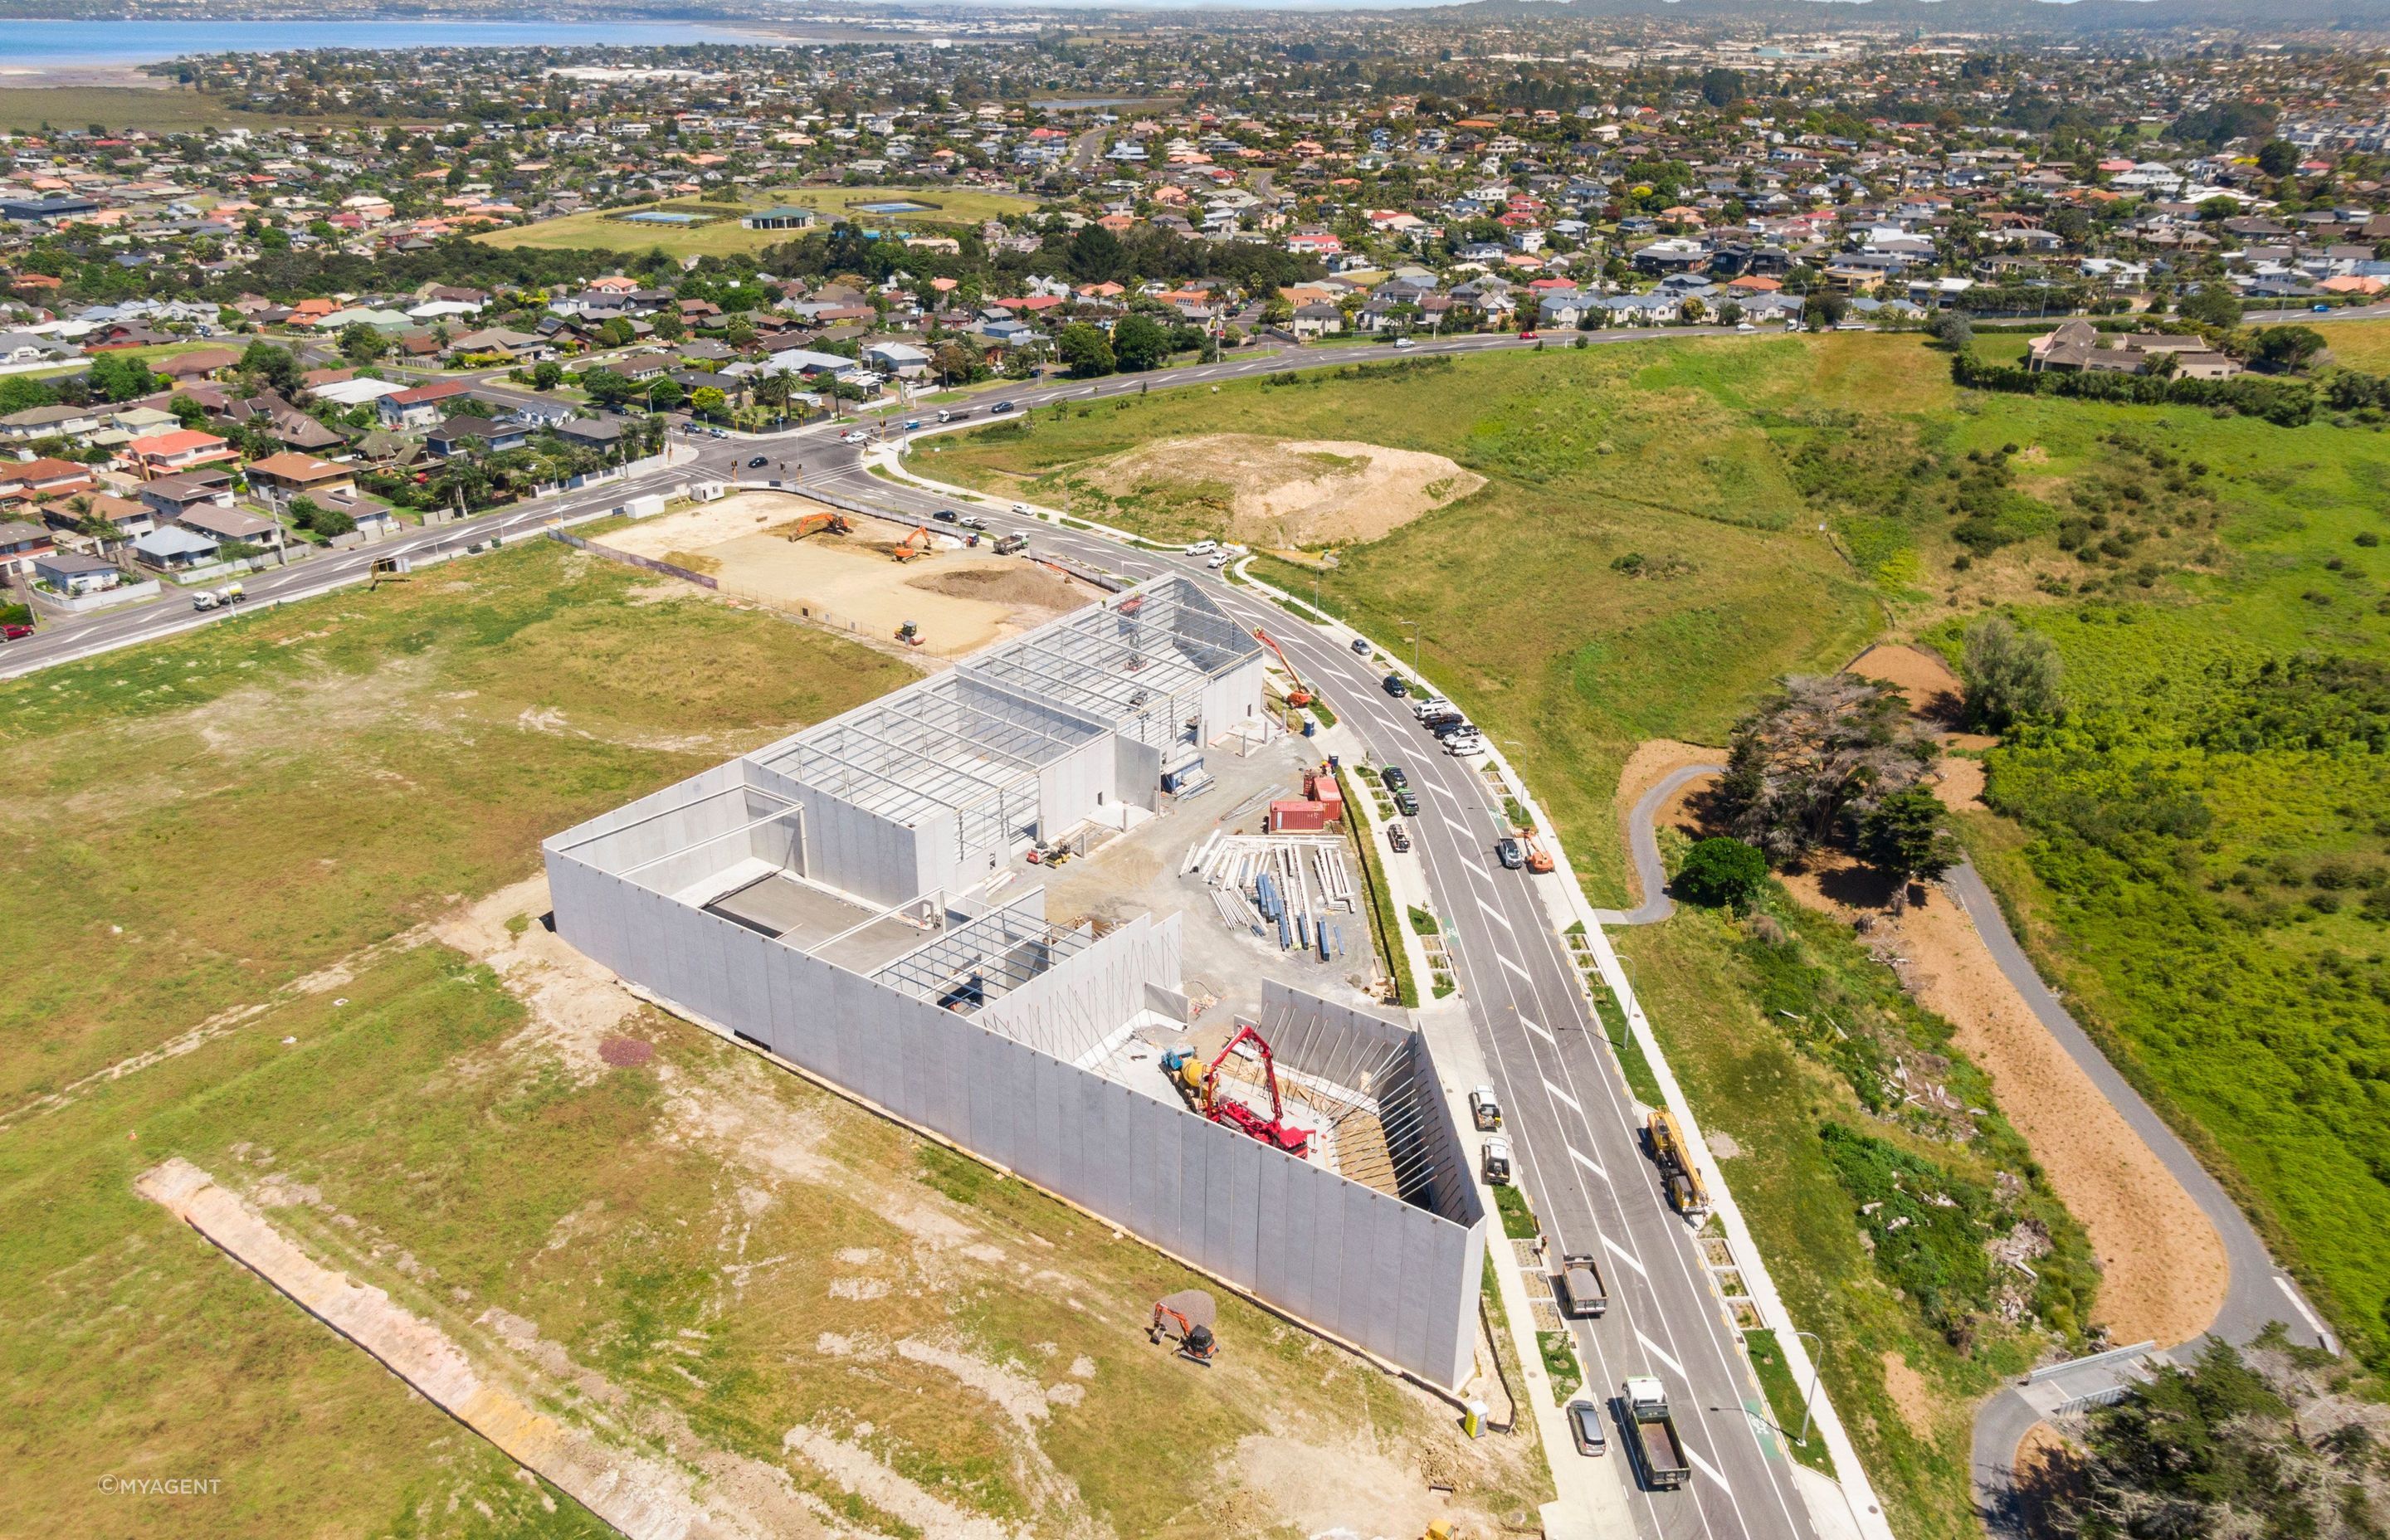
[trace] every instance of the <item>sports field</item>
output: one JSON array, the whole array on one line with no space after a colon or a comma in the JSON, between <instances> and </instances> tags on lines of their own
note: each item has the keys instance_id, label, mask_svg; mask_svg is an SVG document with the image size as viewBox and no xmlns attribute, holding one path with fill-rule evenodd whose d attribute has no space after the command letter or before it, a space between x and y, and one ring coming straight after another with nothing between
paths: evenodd
<instances>
[{"instance_id":1,"label":"sports field","mask_svg":"<svg viewBox=\"0 0 2390 1540\"><path fill-rule=\"evenodd\" d=\"M578 213L475 236L492 245L555 250L601 250L637 253L659 249L675 258L751 252L800 237L795 231L745 229L738 218L752 209L785 204L821 210L825 225L842 219L879 227L922 228L936 225L976 225L983 220L1029 212L1037 206L1032 199L974 188L884 187L778 188L755 193L741 204L708 203L691 199ZM644 210L697 214L704 223L687 225L638 223L623 217ZM874 212L860 206L884 202L926 205L910 211Z\"/></svg>"}]
</instances>

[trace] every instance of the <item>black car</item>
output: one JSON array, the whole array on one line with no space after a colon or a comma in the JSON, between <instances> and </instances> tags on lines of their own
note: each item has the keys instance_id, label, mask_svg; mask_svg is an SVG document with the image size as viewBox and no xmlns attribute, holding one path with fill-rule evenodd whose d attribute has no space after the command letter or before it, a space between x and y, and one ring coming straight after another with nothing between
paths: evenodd
<instances>
[{"instance_id":1,"label":"black car","mask_svg":"<svg viewBox=\"0 0 2390 1540\"><path fill-rule=\"evenodd\" d=\"M1394 802L1399 811L1407 816L1418 816L1420 810L1420 804L1415 793L1407 788L1397 791L1394 796Z\"/></svg>"},{"instance_id":2,"label":"black car","mask_svg":"<svg viewBox=\"0 0 2390 1540\"><path fill-rule=\"evenodd\" d=\"M767 456L758 455L749 459L747 463L747 468L756 468L765 466L767 462Z\"/></svg>"},{"instance_id":3,"label":"black car","mask_svg":"<svg viewBox=\"0 0 2390 1540\"><path fill-rule=\"evenodd\" d=\"M1003 401L993 404L989 409L991 416L1009 413L1015 409L1015 404L1010 401Z\"/></svg>"},{"instance_id":4,"label":"black car","mask_svg":"<svg viewBox=\"0 0 2390 1540\"><path fill-rule=\"evenodd\" d=\"M1520 869L1524 864L1523 853L1519 841L1511 838L1504 838L1497 842L1495 850L1499 864L1506 869Z\"/></svg>"},{"instance_id":5,"label":"black car","mask_svg":"<svg viewBox=\"0 0 2390 1540\"><path fill-rule=\"evenodd\" d=\"M935 520L949 523L953 523L958 521L958 516L954 510L948 509L936 510L932 517Z\"/></svg>"},{"instance_id":6,"label":"black car","mask_svg":"<svg viewBox=\"0 0 2390 1540\"><path fill-rule=\"evenodd\" d=\"M1389 790L1398 789L1409 784L1407 772L1401 766L1386 766L1381 775L1381 780Z\"/></svg>"},{"instance_id":7,"label":"black car","mask_svg":"<svg viewBox=\"0 0 2390 1540\"><path fill-rule=\"evenodd\" d=\"M1383 687L1387 694L1391 697L1398 699L1407 696L1409 688L1406 680L1400 674L1388 674L1383 681Z\"/></svg>"},{"instance_id":8,"label":"black car","mask_svg":"<svg viewBox=\"0 0 2390 1540\"><path fill-rule=\"evenodd\" d=\"M1411 841L1404 826L1398 822L1388 825L1387 833L1390 846L1395 853L1407 853L1410 848Z\"/></svg>"},{"instance_id":9,"label":"black car","mask_svg":"<svg viewBox=\"0 0 2390 1540\"><path fill-rule=\"evenodd\" d=\"M1465 717L1455 716L1451 720L1433 724L1430 728L1433 735L1440 739L1473 734L1476 730Z\"/></svg>"}]
</instances>

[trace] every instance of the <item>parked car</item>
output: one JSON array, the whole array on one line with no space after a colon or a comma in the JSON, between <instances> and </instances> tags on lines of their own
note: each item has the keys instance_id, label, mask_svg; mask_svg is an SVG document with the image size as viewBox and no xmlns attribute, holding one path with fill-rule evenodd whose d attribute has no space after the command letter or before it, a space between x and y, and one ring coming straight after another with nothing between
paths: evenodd
<instances>
[{"instance_id":1,"label":"parked car","mask_svg":"<svg viewBox=\"0 0 2390 1540\"><path fill-rule=\"evenodd\" d=\"M1486 753L1486 747L1481 736L1472 733L1465 735L1455 735L1445 741L1445 752L1455 757L1471 757Z\"/></svg>"},{"instance_id":2,"label":"parked car","mask_svg":"<svg viewBox=\"0 0 2390 1540\"><path fill-rule=\"evenodd\" d=\"M1390 697L1400 699L1408 695L1409 689L1407 683L1400 674L1391 674L1384 677L1383 687Z\"/></svg>"},{"instance_id":3,"label":"parked car","mask_svg":"<svg viewBox=\"0 0 2390 1540\"><path fill-rule=\"evenodd\" d=\"M1508 1139L1500 1135L1484 1138L1482 1144L1482 1169L1484 1179L1489 1186L1506 1186L1511 1183L1511 1164L1510 1150Z\"/></svg>"},{"instance_id":4,"label":"parked car","mask_svg":"<svg viewBox=\"0 0 2390 1540\"><path fill-rule=\"evenodd\" d=\"M1507 837L1497 841L1495 851L1498 862L1505 869L1519 869L1524 866L1523 849L1516 839Z\"/></svg>"},{"instance_id":5,"label":"parked car","mask_svg":"<svg viewBox=\"0 0 2390 1540\"><path fill-rule=\"evenodd\" d=\"M1606 1455L1607 1438L1600 1407L1587 1401L1576 1400L1570 1403L1566 1414L1573 1442L1581 1456L1599 1457Z\"/></svg>"},{"instance_id":6,"label":"parked car","mask_svg":"<svg viewBox=\"0 0 2390 1540\"><path fill-rule=\"evenodd\" d=\"M1394 800L1398 810L1407 816L1416 817L1420 811L1420 805L1416 794L1406 787L1396 791Z\"/></svg>"},{"instance_id":7,"label":"parked car","mask_svg":"<svg viewBox=\"0 0 2390 1540\"><path fill-rule=\"evenodd\" d=\"M1538 339L1538 333L1531 327L1523 329L1518 334L1520 340L1534 340Z\"/></svg>"},{"instance_id":8,"label":"parked car","mask_svg":"<svg viewBox=\"0 0 2390 1540\"><path fill-rule=\"evenodd\" d=\"M1396 853L1406 853L1409 851L1411 843L1407 831L1400 822L1388 824L1387 834L1390 846Z\"/></svg>"},{"instance_id":9,"label":"parked car","mask_svg":"<svg viewBox=\"0 0 2390 1540\"><path fill-rule=\"evenodd\" d=\"M959 523L959 516L952 509L939 509L932 517L938 521L951 523Z\"/></svg>"},{"instance_id":10,"label":"parked car","mask_svg":"<svg viewBox=\"0 0 2390 1540\"><path fill-rule=\"evenodd\" d=\"M1756 326L1749 322L1737 323L1735 329L1738 333L1754 333L1759 329Z\"/></svg>"},{"instance_id":11,"label":"parked car","mask_svg":"<svg viewBox=\"0 0 2390 1540\"><path fill-rule=\"evenodd\" d=\"M966 515L959 520L961 528L973 531L985 531L987 526L984 520L975 515Z\"/></svg>"},{"instance_id":12,"label":"parked car","mask_svg":"<svg viewBox=\"0 0 2390 1540\"><path fill-rule=\"evenodd\" d=\"M1356 637L1351 645L1355 654L1367 657L1372 648L1367 638Z\"/></svg>"},{"instance_id":13,"label":"parked car","mask_svg":"<svg viewBox=\"0 0 2390 1540\"><path fill-rule=\"evenodd\" d=\"M1184 554L1190 556L1207 556L1219 549L1218 542L1209 539L1201 539L1185 545Z\"/></svg>"},{"instance_id":14,"label":"parked car","mask_svg":"<svg viewBox=\"0 0 2390 1540\"><path fill-rule=\"evenodd\" d=\"M1226 567L1232 558L1227 551L1219 551L1211 556L1206 562L1207 567L1215 571Z\"/></svg>"},{"instance_id":15,"label":"parked car","mask_svg":"<svg viewBox=\"0 0 2390 1540\"><path fill-rule=\"evenodd\" d=\"M1024 503L1017 502L1011 506L1010 511L1016 515L1034 516L1034 512L1030 506Z\"/></svg>"},{"instance_id":16,"label":"parked car","mask_svg":"<svg viewBox=\"0 0 2390 1540\"><path fill-rule=\"evenodd\" d=\"M31 637L35 635L33 625L11 622L0 625L0 642L13 641Z\"/></svg>"},{"instance_id":17,"label":"parked car","mask_svg":"<svg viewBox=\"0 0 2390 1540\"><path fill-rule=\"evenodd\" d=\"M1400 766L1390 765L1385 768L1381 775L1381 782L1391 790L1397 790L1408 784L1407 773Z\"/></svg>"},{"instance_id":18,"label":"parked car","mask_svg":"<svg viewBox=\"0 0 2390 1540\"><path fill-rule=\"evenodd\" d=\"M1015 404L1012 401L1007 400L993 404L989 409L991 415L1000 415L1009 413L1015 410Z\"/></svg>"},{"instance_id":19,"label":"parked car","mask_svg":"<svg viewBox=\"0 0 2390 1540\"><path fill-rule=\"evenodd\" d=\"M1439 695L1426 695L1414 700L1410 708L1416 720L1423 722L1430 717L1455 711L1450 701Z\"/></svg>"}]
</instances>

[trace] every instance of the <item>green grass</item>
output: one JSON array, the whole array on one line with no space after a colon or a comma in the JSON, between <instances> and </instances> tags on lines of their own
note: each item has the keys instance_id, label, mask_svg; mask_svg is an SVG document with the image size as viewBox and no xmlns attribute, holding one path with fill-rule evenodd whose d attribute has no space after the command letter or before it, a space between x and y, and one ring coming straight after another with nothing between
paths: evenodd
<instances>
[{"instance_id":1,"label":"green grass","mask_svg":"<svg viewBox=\"0 0 2390 1540\"><path fill-rule=\"evenodd\" d=\"M777 188L736 204L685 199L581 212L482 234L474 237L490 245L550 250L598 250L636 254L659 249L675 257L752 253L803 237L803 232L746 229L739 217L754 209L784 204L821 209L828 219L849 217L870 225L925 226L941 224L976 225L983 221L1034 209L1034 200L973 189L840 188ZM941 206L934 211L899 215L876 215L850 212L854 204L900 198ZM705 225L668 226L628 223L621 216L647 210L690 212L710 218Z\"/></svg>"},{"instance_id":2,"label":"green grass","mask_svg":"<svg viewBox=\"0 0 2390 1540\"><path fill-rule=\"evenodd\" d=\"M1420 936L1433 936L1440 933L1440 924L1430 911L1419 905L1408 905L1407 917L1412 929Z\"/></svg>"},{"instance_id":3,"label":"green grass","mask_svg":"<svg viewBox=\"0 0 2390 1540\"><path fill-rule=\"evenodd\" d=\"M1831 1477L1835 1474L1831 1455L1805 1415L1805 1387L1796 1383L1784 1359L1774 1331L1756 1328L1743 1332L1744 1345L1765 1393L1781 1442L1796 1460Z\"/></svg>"},{"instance_id":4,"label":"green grass","mask_svg":"<svg viewBox=\"0 0 2390 1540\"><path fill-rule=\"evenodd\" d=\"M1544 1367L1548 1377L1555 1405L1563 1405L1584 1385L1583 1372L1570 1336L1566 1331L1538 1330L1536 1339Z\"/></svg>"},{"instance_id":5,"label":"green grass","mask_svg":"<svg viewBox=\"0 0 2390 1540\"><path fill-rule=\"evenodd\" d=\"M1560 829L1597 903L1623 902L1625 872L1610 797L1625 757L1646 736L1718 740L1737 702L1784 669L1835 666L1859 649L1876 624L1877 603L1831 545L1802 526L1805 508L1754 405L1793 407L1823 381L1925 406L1950 391L1855 345L1897 339L1843 338L1719 346L1658 341L1538 355L1501 354L1348 379L1337 368L1304 374L1293 384L1229 383L1218 392L1157 392L1087 413L1045 413L943 443L934 474L992 492L1062 503L1075 468L1156 437L1220 432L1360 441L1444 454L1489 479L1488 487L1371 544L1342 552L1337 570L1318 575L1322 607L1383 640L1406 635L1398 620L1420 620L1425 670L1477 720L1511 724L1515 759ZM1170 510L1107 509L1106 519L1157 539L1181 533ZM1254 573L1291 592L1312 593L1313 571L1263 557ZM1632 551L1673 575L1625 579L1611 564Z\"/></svg>"},{"instance_id":6,"label":"green grass","mask_svg":"<svg viewBox=\"0 0 2390 1540\"><path fill-rule=\"evenodd\" d=\"M1016 1527L1187 1537L1215 1533L1207 1504L1261 1404L1328 1446L1364 1437L1414 1450L1455 1438L1444 1411L1266 1312L1222 1295L1219 1327L1233 1366L1211 1376L1150 1348L1142 1330L1154 1298L1200 1281L1111 1228L601 987L577 1000L619 1002L613 1032L654 1044L651 1064L615 1071L482 964L417 928L537 870L540 837L908 678L894 661L769 617L690 598L647 603L636 574L534 542L390 588L311 601L0 687L11 849L43 880L8 884L0 950L11 977L0 1067L0 1371L19 1480L0 1483L0 1533L593 1534L608 1533L131 1188L140 1170L178 1154L250 1193L276 1177L291 1198L266 1212L302 1246L476 1349L491 1345L487 1311L504 1309L629 1396L627 1422L668 1408L712 1445L778 1466L839 1512L904 1534L781 1448L791 1426L847 1436L933 1495ZM873 1349L908 1339L944 1343L1080 1398L1051 1401L1034 1443L936 1367ZM190 1051L82 1088L57 1110L23 1113L27 1099L243 1006L261 1012ZM1549 1496L1531 1451L1505 1451L1462 1476L1461 1505L1501 1514ZM137 1511L97 1492L101 1473L215 1477L220 1497ZM554 943L528 912L497 907L486 929L531 980ZM544 1409L582 1420L569 1395Z\"/></svg>"},{"instance_id":7,"label":"green grass","mask_svg":"<svg viewBox=\"0 0 2390 1540\"><path fill-rule=\"evenodd\" d=\"M1395 918L1394 905L1382 866L1376 857L1373 843L1356 815L1351 827L1353 850L1369 899L1372 942L1394 985L1396 1003L1407 1008L1419 1004L1418 987ZM1359 807L1342 768L1338 772L1339 788L1349 809Z\"/></svg>"},{"instance_id":8,"label":"green grass","mask_svg":"<svg viewBox=\"0 0 2390 1540\"><path fill-rule=\"evenodd\" d=\"M0 129L32 133L45 128L81 129L95 122L118 131L138 128L153 133L173 133L239 123L261 127L297 122L321 125L355 120L331 119L290 119L271 114L238 112L225 96L184 89L116 86L14 86L0 88Z\"/></svg>"},{"instance_id":9,"label":"green grass","mask_svg":"<svg viewBox=\"0 0 2390 1540\"><path fill-rule=\"evenodd\" d=\"M1493 1187L1497 1209L1501 1218L1504 1236L1511 1239L1532 1239L1540 1232L1523 1189L1513 1184L1502 1184Z\"/></svg>"}]
</instances>

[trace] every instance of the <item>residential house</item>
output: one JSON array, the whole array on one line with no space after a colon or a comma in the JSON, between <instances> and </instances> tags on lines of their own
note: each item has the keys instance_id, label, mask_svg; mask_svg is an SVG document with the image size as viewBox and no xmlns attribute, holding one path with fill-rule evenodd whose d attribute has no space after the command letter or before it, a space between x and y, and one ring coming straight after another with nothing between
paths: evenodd
<instances>
[{"instance_id":1,"label":"residential house","mask_svg":"<svg viewBox=\"0 0 2390 1540\"><path fill-rule=\"evenodd\" d=\"M41 524L20 520L0 520L0 570L29 574L35 560L51 553L55 548L52 532Z\"/></svg>"},{"instance_id":2,"label":"residential house","mask_svg":"<svg viewBox=\"0 0 2390 1540\"><path fill-rule=\"evenodd\" d=\"M133 540L131 547L137 562L160 571L173 571L199 566L214 560L220 549L220 541L177 524L162 525Z\"/></svg>"},{"instance_id":3,"label":"residential house","mask_svg":"<svg viewBox=\"0 0 2390 1540\"><path fill-rule=\"evenodd\" d=\"M124 574L113 562L96 555L73 551L53 551L32 560L32 580L55 592L72 597L116 588L124 581Z\"/></svg>"},{"instance_id":4,"label":"residential house","mask_svg":"<svg viewBox=\"0 0 2390 1540\"><path fill-rule=\"evenodd\" d=\"M224 438L196 430L185 429L134 439L125 446L127 459L146 478L151 478L238 459L238 454Z\"/></svg>"},{"instance_id":5,"label":"residential house","mask_svg":"<svg viewBox=\"0 0 2390 1540\"><path fill-rule=\"evenodd\" d=\"M425 431L425 445L430 454L446 459L460 454L498 452L521 447L529 442L530 427L520 423L501 423L479 417L460 416L451 417Z\"/></svg>"},{"instance_id":6,"label":"residential house","mask_svg":"<svg viewBox=\"0 0 2390 1540\"><path fill-rule=\"evenodd\" d=\"M443 379L380 397L376 405L384 425L400 430L420 430L439 421L448 409L448 404L465 394L469 386L464 380Z\"/></svg>"},{"instance_id":7,"label":"residential house","mask_svg":"<svg viewBox=\"0 0 2390 1540\"><path fill-rule=\"evenodd\" d=\"M1296 339L1304 340L1343 333L1345 327L1342 313L1337 306L1324 302L1313 302L1294 307L1291 314L1291 329Z\"/></svg>"},{"instance_id":8,"label":"residential house","mask_svg":"<svg viewBox=\"0 0 2390 1540\"><path fill-rule=\"evenodd\" d=\"M272 548L283 545L286 533L277 522L237 507L203 505L189 508L177 521L177 526L221 542L238 541Z\"/></svg>"},{"instance_id":9,"label":"residential house","mask_svg":"<svg viewBox=\"0 0 2390 1540\"><path fill-rule=\"evenodd\" d=\"M270 500L281 503L302 494L321 501L323 494L355 490L354 472L349 468L297 452L284 451L250 463L246 472L252 486L264 492Z\"/></svg>"},{"instance_id":10,"label":"residential house","mask_svg":"<svg viewBox=\"0 0 2390 1540\"><path fill-rule=\"evenodd\" d=\"M102 423L96 408L61 404L30 408L0 417L0 439L27 440L55 436L76 438L96 430Z\"/></svg>"},{"instance_id":11,"label":"residential house","mask_svg":"<svg viewBox=\"0 0 2390 1540\"><path fill-rule=\"evenodd\" d=\"M96 489L98 483L88 466L48 456L18 462L0 461L0 489L15 487L30 497L42 498L62 497Z\"/></svg>"},{"instance_id":12,"label":"residential house","mask_svg":"<svg viewBox=\"0 0 2390 1540\"><path fill-rule=\"evenodd\" d=\"M140 500L162 521L179 520L186 512L203 506L232 507L234 500L232 476L225 470L204 469L151 479L140 488Z\"/></svg>"}]
</instances>

